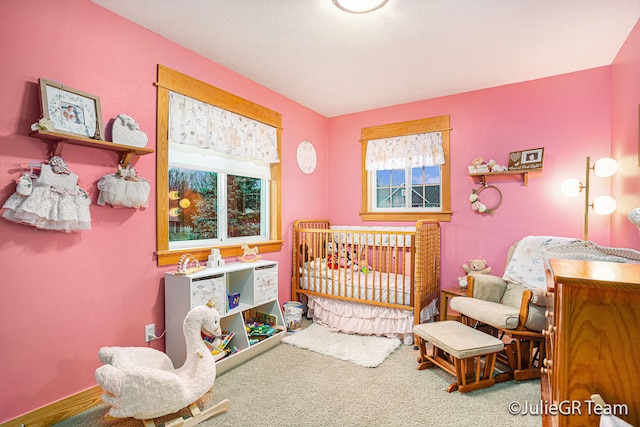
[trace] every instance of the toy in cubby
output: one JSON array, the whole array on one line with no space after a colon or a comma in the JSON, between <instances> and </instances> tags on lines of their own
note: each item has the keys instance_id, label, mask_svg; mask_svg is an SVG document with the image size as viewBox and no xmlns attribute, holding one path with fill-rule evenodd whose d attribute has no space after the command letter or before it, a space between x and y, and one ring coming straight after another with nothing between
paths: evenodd
<instances>
[{"instance_id":1,"label":"toy in cubby","mask_svg":"<svg viewBox=\"0 0 640 427\"><path fill-rule=\"evenodd\" d=\"M225 264L225 260L221 258L221 254L219 249L212 249L207 261L207 268L210 268L222 266Z\"/></svg>"},{"instance_id":2,"label":"toy in cubby","mask_svg":"<svg viewBox=\"0 0 640 427\"><path fill-rule=\"evenodd\" d=\"M253 319L249 318L245 323L245 327L247 334L249 338L249 344L253 345L259 342L276 334L279 330L275 325Z\"/></svg>"},{"instance_id":3,"label":"toy in cubby","mask_svg":"<svg viewBox=\"0 0 640 427\"><path fill-rule=\"evenodd\" d=\"M233 331L228 332L224 330L221 335L217 337L210 335L206 334L202 331L201 335L207 347L216 360L217 361L225 357L230 354L236 353L237 349L235 346L229 347L229 343L230 343L235 334Z\"/></svg>"},{"instance_id":4,"label":"toy in cubby","mask_svg":"<svg viewBox=\"0 0 640 427\"><path fill-rule=\"evenodd\" d=\"M227 295L228 303L228 310L231 310L235 308L239 305L240 299L240 295L242 295L238 292L235 293Z\"/></svg>"}]
</instances>

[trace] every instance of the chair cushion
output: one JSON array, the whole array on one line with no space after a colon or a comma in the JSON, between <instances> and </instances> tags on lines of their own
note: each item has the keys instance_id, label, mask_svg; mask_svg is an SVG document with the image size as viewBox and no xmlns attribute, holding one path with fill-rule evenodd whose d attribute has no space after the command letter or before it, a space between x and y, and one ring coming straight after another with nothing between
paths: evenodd
<instances>
[{"instance_id":1,"label":"chair cushion","mask_svg":"<svg viewBox=\"0 0 640 427\"><path fill-rule=\"evenodd\" d=\"M547 292L546 289L538 288L534 288L536 289L531 289L532 293L532 296L531 303L545 308L549 305L550 299L551 298L547 296Z\"/></svg>"},{"instance_id":2,"label":"chair cushion","mask_svg":"<svg viewBox=\"0 0 640 427\"><path fill-rule=\"evenodd\" d=\"M413 330L414 334L429 342L448 353L459 359L463 359L475 356L493 353L500 351L504 348L504 343L500 340L490 335L469 327L457 321L440 321L415 325Z\"/></svg>"},{"instance_id":3,"label":"chair cushion","mask_svg":"<svg viewBox=\"0 0 640 427\"><path fill-rule=\"evenodd\" d=\"M506 289L503 296L502 301L503 304L519 309L521 305L523 292L527 289L523 286L513 283L507 283Z\"/></svg>"},{"instance_id":4,"label":"chair cushion","mask_svg":"<svg viewBox=\"0 0 640 427\"><path fill-rule=\"evenodd\" d=\"M470 297L455 297L450 300L450 305L452 309L468 317L490 325L497 328L506 329L513 329L517 328L519 320L519 309L511 306L495 302L486 301Z\"/></svg>"},{"instance_id":5,"label":"chair cushion","mask_svg":"<svg viewBox=\"0 0 640 427\"><path fill-rule=\"evenodd\" d=\"M507 283L502 278L491 275L474 274L473 297L482 300L496 302L500 302L507 287Z\"/></svg>"},{"instance_id":6,"label":"chair cushion","mask_svg":"<svg viewBox=\"0 0 640 427\"><path fill-rule=\"evenodd\" d=\"M545 307L540 306L532 304L529 304L529 313L526 321L524 326L528 329L538 332L541 332L546 326Z\"/></svg>"},{"instance_id":7,"label":"chair cushion","mask_svg":"<svg viewBox=\"0 0 640 427\"><path fill-rule=\"evenodd\" d=\"M546 324L546 319L544 315L547 300L544 295L545 289L531 289L532 293L532 299L529 305L529 311L527 319L524 326L529 329L538 332L545 328ZM521 305L523 292L528 289L520 285L512 283L508 283L503 298L502 303L515 308L519 310Z\"/></svg>"}]
</instances>

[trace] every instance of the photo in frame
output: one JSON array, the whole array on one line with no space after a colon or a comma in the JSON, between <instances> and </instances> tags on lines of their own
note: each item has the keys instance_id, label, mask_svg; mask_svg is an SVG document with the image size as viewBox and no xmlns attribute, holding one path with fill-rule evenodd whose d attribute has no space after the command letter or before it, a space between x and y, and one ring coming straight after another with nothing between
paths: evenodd
<instances>
[{"instance_id":1,"label":"photo in frame","mask_svg":"<svg viewBox=\"0 0 640 427\"><path fill-rule=\"evenodd\" d=\"M52 121L56 126L54 131L99 140L103 140L101 108L99 97L63 85L46 79L39 79L42 116Z\"/></svg>"},{"instance_id":2,"label":"photo in frame","mask_svg":"<svg viewBox=\"0 0 640 427\"><path fill-rule=\"evenodd\" d=\"M508 169L509 171L542 169L543 163L544 148L535 148L537 149L532 149L513 152L510 153L509 158Z\"/></svg>"}]
</instances>

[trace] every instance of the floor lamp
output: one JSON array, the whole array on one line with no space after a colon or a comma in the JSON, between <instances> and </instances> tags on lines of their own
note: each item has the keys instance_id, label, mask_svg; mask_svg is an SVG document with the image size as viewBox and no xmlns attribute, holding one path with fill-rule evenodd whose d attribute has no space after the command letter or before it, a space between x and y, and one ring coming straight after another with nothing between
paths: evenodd
<instances>
[{"instance_id":1,"label":"floor lamp","mask_svg":"<svg viewBox=\"0 0 640 427\"><path fill-rule=\"evenodd\" d=\"M586 157L586 161L585 182L583 183L577 179L572 178L564 181L561 186L561 191L565 196L574 197L584 190L585 199L584 206L584 217L583 240L588 240L588 229L589 207L593 208L595 213L602 215L608 215L614 212L617 206L615 199L609 196L602 196L596 197L592 203L589 202L590 180L590 173L592 169L596 176L603 177L609 177L616 173L618 168L617 162L611 158L602 158L596 161L592 166L590 162L590 157Z\"/></svg>"}]
</instances>

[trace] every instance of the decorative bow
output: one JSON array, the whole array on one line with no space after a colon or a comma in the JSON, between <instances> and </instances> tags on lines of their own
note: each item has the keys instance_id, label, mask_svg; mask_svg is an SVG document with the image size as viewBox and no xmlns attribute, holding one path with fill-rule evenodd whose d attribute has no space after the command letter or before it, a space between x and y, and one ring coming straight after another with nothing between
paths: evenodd
<instances>
[{"instance_id":1,"label":"decorative bow","mask_svg":"<svg viewBox=\"0 0 640 427\"><path fill-rule=\"evenodd\" d=\"M116 176L120 178L131 180L136 180L137 174L136 169L135 171L134 167L129 164L124 168L120 165L118 165L118 172L117 170Z\"/></svg>"},{"instance_id":2,"label":"decorative bow","mask_svg":"<svg viewBox=\"0 0 640 427\"><path fill-rule=\"evenodd\" d=\"M49 165L50 165L54 173L59 174L70 174L71 172L67 167L67 165L61 157L57 156L53 156L49 161Z\"/></svg>"}]
</instances>

